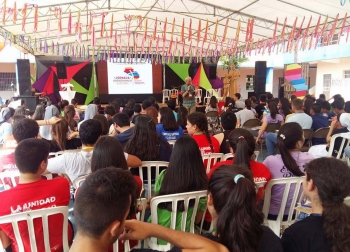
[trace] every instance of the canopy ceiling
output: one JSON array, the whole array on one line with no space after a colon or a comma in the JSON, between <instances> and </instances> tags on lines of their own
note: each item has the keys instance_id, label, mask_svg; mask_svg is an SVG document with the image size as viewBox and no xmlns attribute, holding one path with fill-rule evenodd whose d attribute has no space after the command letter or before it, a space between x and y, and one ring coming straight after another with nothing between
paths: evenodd
<instances>
[{"instance_id":1,"label":"canopy ceiling","mask_svg":"<svg viewBox=\"0 0 350 252\"><path fill-rule=\"evenodd\" d=\"M338 14L338 20L335 24L335 34L341 30L346 12L350 12L350 2L343 0L296 0L292 1L286 0L222 0L218 1L206 0L89 0L85 1L73 0L57 0L55 4L53 0L17 0L16 4L18 12L16 24L13 24L11 10L14 6L14 0L5 0L8 11L5 16L6 22L0 28L16 35L26 35L38 41L42 39L54 44L66 44L70 43L90 45L92 34L89 34L91 12L93 16L93 24L96 40L96 45L105 46L115 46L115 32L117 32L117 46L134 46L134 42L140 47L146 29L148 37L145 42L145 47L149 45L149 36L153 35L156 22L156 35L162 40L165 20L167 19L166 32L166 40L169 44L173 33L174 44L177 38L180 46L183 23L184 27L183 31L187 48L193 41L193 46L197 45L198 29L200 33L199 46L215 48L215 43L213 39L217 21L217 42L221 44L227 23L227 34L223 46L232 39L236 38L236 33L239 19L241 22L241 28L239 34L239 45L244 46L246 42L246 33L249 20L254 19L254 27L252 33L252 42L272 38L276 27L276 36L280 36L283 30L285 18L287 18L284 32L287 39L289 34L293 29L294 22L297 30L301 27L305 31L311 17L309 35L314 31L320 16L320 31L326 21L325 31L330 31ZM34 33L35 9L29 5L26 12L25 33L22 28L23 9L26 3L38 5L38 22L37 31ZM78 11L80 11L81 37L75 33L75 26L78 20ZM61 8L62 33L58 31L59 15L58 8ZM68 33L69 13L71 11L71 34ZM208 21L207 40L203 43L207 19ZM113 13L113 35L109 38L112 19ZM105 30L101 38L101 25L104 21ZM350 27L350 16L345 23L345 27ZM192 29L192 39L188 39L190 31L190 21ZM127 16L132 17L131 23L126 20ZM43 54L37 50L34 54ZM152 47L157 46L154 41ZM202 22L199 30L199 21ZM104 20L101 14L105 14Z\"/></svg>"}]
</instances>

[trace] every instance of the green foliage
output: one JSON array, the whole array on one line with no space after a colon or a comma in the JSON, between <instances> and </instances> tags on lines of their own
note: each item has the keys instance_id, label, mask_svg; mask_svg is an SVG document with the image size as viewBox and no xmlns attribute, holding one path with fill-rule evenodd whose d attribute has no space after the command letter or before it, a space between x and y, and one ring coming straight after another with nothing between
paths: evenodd
<instances>
[{"instance_id":1,"label":"green foliage","mask_svg":"<svg viewBox=\"0 0 350 252\"><path fill-rule=\"evenodd\" d=\"M219 60L222 64L223 65L223 69L230 69L231 65L233 64L237 67L238 67L243 63L248 61L249 59L245 57L240 57L236 58L236 56L232 56L230 57L226 56L222 56Z\"/></svg>"}]
</instances>

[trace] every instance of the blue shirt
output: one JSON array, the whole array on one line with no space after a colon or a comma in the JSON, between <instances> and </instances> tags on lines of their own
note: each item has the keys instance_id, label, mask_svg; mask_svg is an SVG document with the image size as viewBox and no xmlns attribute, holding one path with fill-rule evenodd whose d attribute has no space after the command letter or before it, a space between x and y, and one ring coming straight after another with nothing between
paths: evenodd
<instances>
[{"instance_id":1,"label":"blue shirt","mask_svg":"<svg viewBox=\"0 0 350 252\"><path fill-rule=\"evenodd\" d=\"M319 129L325 127L329 127L329 122L327 118L320 113L311 116L312 120L312 126L311 128L314 132ZM314 138L316 139L312 139L312 144L315 145L324 144L326 143L326 139L318 139Z\"/></svg>"},{"instance_id":2,"label":"blue shirt","mask_svg":"<svg viewBox=\"0 0 350 252\"><path fill-rule=\"evenodd\" d=\"M156 129L159 136L160 136L165 140L167 141L172 140L176 140L180 137L184 135L184 134L183 130L181 126L179 126L178 130L173 131L169 131L164 129L163 124L158 124L157 126L156 124Z\"/></svg>"}]
</instances>

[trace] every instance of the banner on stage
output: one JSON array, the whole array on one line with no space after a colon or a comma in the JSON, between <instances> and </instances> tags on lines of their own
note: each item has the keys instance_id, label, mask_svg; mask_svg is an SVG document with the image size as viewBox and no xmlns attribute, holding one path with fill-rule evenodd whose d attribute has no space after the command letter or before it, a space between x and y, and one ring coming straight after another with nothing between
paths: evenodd
<instances>
[{"instance_id":1,"label":"banner on stage","mask_svg":"<svg viewBox=\"0 0 350 252\"><path fill-rule=\"evenodd\" d=\"M107 62L108 80L108 94L152 94L153 92L152 66L152 64L145 63L143 64L135 64L119 63Z\"/></svg>"}]
</instances>

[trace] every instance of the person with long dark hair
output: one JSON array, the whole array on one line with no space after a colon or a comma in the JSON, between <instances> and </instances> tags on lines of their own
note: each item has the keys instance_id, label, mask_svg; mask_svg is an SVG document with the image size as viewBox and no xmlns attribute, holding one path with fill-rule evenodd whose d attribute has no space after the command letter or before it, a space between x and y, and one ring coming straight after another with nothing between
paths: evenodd
<instances>
[{"instance_id":1,"label":"person with long dark hair","mask_svg":"<svg viewBox=\"0 0 350 252\"><path fill-rule=\"evenodd\" d=\"M220 145L218 141L215 137L209 135L207 118L206 117L203 113L198 112L194 112L187 117L187 125L186 127L189 135L193 136L192 137L197 143L202 154L217 153L220 151Z\"/></svg>"},{"instance_id":2,"label":"person with long dark hair","mask_svg":"<svg viewBox=\"0 0 350 252\"><path fill-rule=\"evenodd\" d=\"M214 228L214 232L204 235L210 239L216 241L226 246L231 252L243 252L252 251L263 252L268 251L281 252L283 251L281 243L278 237L274 234L270 228L262 225L264 217L261 211L257 206L256 201L256 187L253 180L251 171L244 166L230 165L225 165L218 168L212 175L209 181L208 190L208 198L207 203L209 212L213 218Z\"/></svg>"},{"instance_id":3,"label":"person with long dark hair","mask_svg":"<svg viewBox=\"0 0 350 252\"><path fill-rule=\"evenodd\" d=\"M271 102L269 102L267 106L268 106L269 114L265 116L264 117L262 120L263 122L261 127L259 131L258 132L253 130L252 132L254 136L257 136L256 141L258 144L260 139L261 138L265 138L267 134L265 131L267 127L267 125L272 123L274 124L278 124L278 123L282 125L284 124L284 120L282 115L278 114L277 104L273 101Z\"/></svg>"},{"instance_id":4,"label":"person with long dark hair","mask_svg":"<svg viewBox=\"0 0 350 252\"><path fill-rule=\"evenodd\" d=\"M102 129L102 136L108 135L109 129L108 121L106 117L102 114L97 114L92 118L95 120L99 121L101 123Z\"/></svg>"},{"instance_id":5,"label":"person with long dark hair","mask_svg":"<svg viewBox=\"0 0 350 252\"><path fill-rule=\"evenodd\" d=\"M230 132L234 129L235 129L237 120L235 113L229 111L221 114L221 126L223 130L223 133L216 134L215 136L219 141L222 139L220 146L220 153L225 153L223 154L230 153L229 145L227 143Z\"/></svg>"},{"instance_id":6,"label":"person with long dark hair","mask_svg":"<svg viewBox=\"0 0 350 252\"><path fill-rule=\"evenodd\" d=\"M180 106L177 113L177 118L178 116L177 121L180 126L181 126L184 131L187 131L186 127L187 123L188 110L185 107L181 106Z\"/></svg>"},{"instance_id":7,"label":"person with long dark hair","mask_svg":"<svg viewBox=\"0 0 350 252\"><path fill-rule=\"evenodd\" d=\"M158 196L180 193L191 192L195 191L206 190L208 183L201 155L196 142L191 137L183 136L178 139L175 144L172 153L168 168L160 173L155 184L155 195ZM163 226L170 227L171 221L171 211L172 207L171 204L165 204L158 207L158 224ZM189 232L191 217L192 219L192 214L196 214L196 223L200 223L203 213L206 208L206 199L200 199L197 213L193 213L193 208L189 208L187 211L186 231ZM179 206L178 219L181 220L181 216L184 209ZM181 222L177 222L176 228L181 229ZM158 241L159 245L164 242Z\"/></svg>"},{"instance_id":8,"label":"person with long dark hair","mask_svg":"<svg viewBox=\"0 0 350 252\"><path fill-rule=\"evenodd\" d=\"M212 96L209 103L205 109L205 113L207 113L211 111L218 111L218 106L217 108L218 104L217 99L215 96ZM207 119L209 124L212 124L216 122L217 118L218 117L208 117Z\"/></svg>"},{"instance_id":9,"label":"person with long dark hair","mask_svg":"<svg viewBox=\"0 0 350 252\"><path fill-rule=\"evenodd\" d=\"M292 113L290 109L290 104L288 99L284 97L280 98L278 106L279 108L279 114L283 116L283 117L285 120L287 116Z\"/></svg>"},{"instance_id":10,"label":"person with long dark hair","mask_svg":"<svg viewBox=\"0 0 350 252\"><path fill-rule=\"evenodd\" d=\"M155 107L151 106L145 109L145 114L149 116L151 118L152 118L153 121L156 126L159 122L158 121L158 116L159 116L158 112Z\"/></svg>"},{"instance_id":11,"label":"person with long dark hair","mask_svg":"<svg viewBox=\"0 0 350 252\"><path fill-rule=\"evenodd\" d=\"M225 100L224 106L222 110L222 112L231 111L235 112L238 110L234 109L235 107L235 103L234 99L230 97L226 97Z\"/></svg>"},{"instance_id":12,"label":"person with long dark hair","mask_svg":"<svg viewBox=\"0 0 350 252\"><path fill-rule=\"evenodd\" d=\"M180 137L184 135L183 129L178 124L175 119L175 117L173 111L168 107L164 107L160 108L160 124L157 124L156 127L157 132L163 139L167 141L172 140L176 140Z\"/></svg>"},{"instance_id":13,"label":"person with long dark hair","mask_svg":"<svg viewBox=\"0 0 350 252\"><path fill-rule=\"evenodd\" d=\"M69 127L68 123L65 119L61 119L60 121L53 125L52 124L51 132L52 136L52 140L49 140L50 146L50 152L55 152L67 150L76 149L82 146L82 142L81 142L80 138L75 138L67 139L67 136L69 132Z\"/></svg>"},{"instance_id":14,"label":"person with long dark hair","mask_svg":"<svg viewBox=\"0 0 350 252\"><path fill-rule=\"evenodd\" d=\"M307 115L311 116L310 109L311 111L311 107L314 102L311 98L305 98L303 102L303 106L304 110Z\"/></svg>"},{"instance_id":15,"label":"person with long dark hair","mask_svg":"<svg viewBox=\"0 0 350 252\"><path fill-rule=\"evenodd\" d=\"M305 165L315 158L309 153L300 151L304 144L303 130L299 124L294 122L283 124L279 130L277 139L278 143L279 155L269 156L265 159L263 163L270 171L273 179L294 177L297 176L304 176ZM272 188L271 197L271 202L268 219L276 219L279 212L283 194L284 186L282 185L277 185ZM285 214L289 212L290 205L292 200L294 189L291 189L289 193Z\"/></svg>"},{"instance_id":16,"label":"person with long dark hair","mask_svg":"<svg viewBox=\"0 0 350 252\"><path fill-rule=\"evenodd\" d=\"M344 203L344 199L350 195L350 168L343 162L333 158L320 158L314 160L307 164L305 170L306 176L303 182L303 191L306 197L311 200L311 206L312 214L304 219L295 223L285 230L282 237L282 243L285 252L314 251L320 251L341 252L350 251L350 207Z\"/></svg>"},{"instance_id":17,"label":"person with long dark hair","mask_svg":"<svg viewBox=\"0 0 350 252\"><path fill-rule=\"evenodd\" d=\"M77 131L77 122L75 121L76 115L76 111L73 105L69 105L65 107L64 112L64 117L67 122L69 126L69 131L72 132Z\"/></svg>"},{"instance_id":18,"label":"person with long dark hair","mask_svg":"<svg viewBox=\"0 0 350 252\"><path fill-rule=\"evenodd\" d=\"M232 165L230 164L239 165L243 165L248 168L252 171L253 177L255 182L267 181L268 182L271 178L271 174L267 167L263 164L255 161L252 157L254 153L255 149L255 140L253 135L247 129L238 128L231 131L229 135L227 144L231 151L234 157L232 160L228 160L219 162L211 168L210 173L207 175L210 177L212 173L222 165ZM258 196L258 200L262 197L263 189L260 189Z\"/></svg>"}]
</instances>

